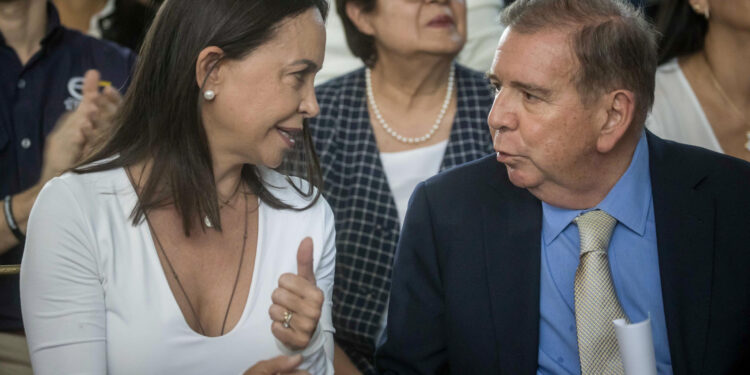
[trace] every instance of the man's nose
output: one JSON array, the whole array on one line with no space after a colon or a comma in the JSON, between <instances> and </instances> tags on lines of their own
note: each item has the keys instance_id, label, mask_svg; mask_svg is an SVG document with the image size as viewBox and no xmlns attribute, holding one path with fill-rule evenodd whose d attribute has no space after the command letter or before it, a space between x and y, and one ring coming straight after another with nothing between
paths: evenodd
<instances>
[{"instance_id":1,"label":"man's nose","mask_svg":"<svg viewBox=\"0 0 750 375\"><path fill-rule=\"evenodd\" d=\"M488 116L488 124L492 131L493 137L497 130L498 131L514 130L518 124L518 117L513 104L512 99L509 94L501 89L495 97L492 107Z\"/></svg>"}]
</instances>

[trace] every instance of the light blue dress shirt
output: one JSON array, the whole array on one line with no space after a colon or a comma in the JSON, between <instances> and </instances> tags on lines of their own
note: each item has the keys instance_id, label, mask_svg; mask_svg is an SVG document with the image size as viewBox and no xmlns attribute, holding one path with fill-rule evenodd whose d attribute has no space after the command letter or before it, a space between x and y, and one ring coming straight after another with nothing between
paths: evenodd
<instances>
[{"instance_id":1,"label":"light blue dress shirt","mask_svg":"<svg viewBox=\"0 0 750 375\"><path fill-rule=\"evenodd\" d=\"M580 253L578 227L571 222L578 214L595 209L601 209L617 219L608 250L611 273L617 296L630 322L640 322L650 317L658 374L672 374L671 364L662 298L653 203L652 198L647 141L644 133L639 141L628 169L600 204L588 210L573 210L563 209L543 203L542 248L540 290L539 363L538 374L580 374L576 329L574 299L574 280Z\"/></svg>"}]
</instances>

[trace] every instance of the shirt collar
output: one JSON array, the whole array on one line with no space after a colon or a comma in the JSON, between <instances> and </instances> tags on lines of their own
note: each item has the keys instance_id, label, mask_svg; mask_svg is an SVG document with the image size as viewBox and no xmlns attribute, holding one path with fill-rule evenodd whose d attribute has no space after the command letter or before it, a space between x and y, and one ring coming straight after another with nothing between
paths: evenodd
<instances>
[{"instance_id":1,"label":"shirt collar","mask_svg":"<svg viewBox=\"0 0 750 375\"><path fill-rule=\"evenodd\" d=\"M51 1L47 1L47 19L46 32L45 37L41 40L41 44L45 45L54 39L55 36L62 30L62 26L60 22L59 14L56 8Z\"/></svg>"},{"instance_id":2,"label":"shirt collar","mask_svg":"<svg viewBox=\"0 0 750 375\"><path fill-rule=\"evenodd\" d=\"M555 239L572 221L579 214L596 209L600 209L608 213L629 229L642 237L645 233L648 213L652 198L649 165L649 154L645 130L641 135L635 150L629 167L603 200L593 208L584 210L573 210L556 207L542 201L543 213L543 240L547 245Z\"/></svg>"},{"instance_id":3,"label":"shirt collar","mask_svg":"<svg viewBox=\"0 0 750 375\"><path fill-rule=\"evenodd\" d=\"M90 22L89 26L88 35L101 39L102 37L102 30L100 24L101 20L110 16L114 14L115 10L115 0L108 0L103 9L97 13L92 16Z\"/></svg>"}]
</instances>

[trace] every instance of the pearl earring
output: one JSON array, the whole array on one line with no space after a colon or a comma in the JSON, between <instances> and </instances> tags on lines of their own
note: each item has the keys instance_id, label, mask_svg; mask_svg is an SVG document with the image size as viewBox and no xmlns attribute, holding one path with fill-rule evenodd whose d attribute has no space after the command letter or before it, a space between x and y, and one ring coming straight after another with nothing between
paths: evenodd
<instances>
[{"instance_id":1,"label":"pearl earring","mask_svg":"<svg viewBox=\"0 0 750 375\"><path fill-rule=\"evenodd\" d=\"M706 6L705 12L703 9L701 5L699 4L692 4L693 10L698 14L704 16L706 20L708 20L710 16L710 10L708 6Z\"/></svg>"},{"instance_id":2,"label":"pearl earring","mask_svg":"<svg viewBox=\"0 0 750 375\"><path fill-rule=\"evenodd\" d=\"M216 94L215 93L213 90L205 90L203 94L204 98L208 101L212 101L214 99Z\"/></svg>"}]
</instances>

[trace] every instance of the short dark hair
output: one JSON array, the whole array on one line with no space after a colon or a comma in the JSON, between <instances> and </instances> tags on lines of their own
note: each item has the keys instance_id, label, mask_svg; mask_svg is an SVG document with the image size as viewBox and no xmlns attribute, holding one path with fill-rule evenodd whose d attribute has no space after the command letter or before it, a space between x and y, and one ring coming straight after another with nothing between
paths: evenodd
<instances>
[{"instance_id":1,"label":"short dark hair","mask_svg":"<svg viewBox=\"0 0 750 375\"><path fill-rule=\"evenodd\" d=\"M571 45L579 64L578 70L573 77L575 84L584 104L589 104L606 91L618 88L626 88L635 94L635 115L633 121L638 127L643 125L654 101L655 75L658 62L655 30L639 10L628 3L620 0L517 0L505 10L502 16L502 23L520 33L531 34L546 28L552 29L571 30Z\"/></svg>"},{"instance_id":2,"label":"short dark hair","mask_svg":"<svg viewBox=\"0 0 750 375\"><path fill-rule=\"evenodd\" d=\"M337 11L342 21L348 46L353 55L361 59L366 66L371 67L374 65L377 59L377 54L374 37L363 33L357 28L348 16L346 10L347 3L352 3L359 7L362 12L368 13L374 11L376 4L376 0L336 0Z\"/></svg>"},{"instance_id":3,"label":"short dark hair","mask_svg":"<svg viewBox=\"0 0 750 375\"><path fill-rule=\"evenodd\" d=\"M140 222L148 211L172 203L181 215L185 234L189 235L194 220L207 215L217 230L221 230L217 195L209 146L201 115L201 92L196 80L196 61L201 51L208 46L216 46L224 50L221 59L239 60L273 38L282 21L298 15L311 8L317 8L325 19L328 8L327 0L215 0L208 2L201 0L167 0L161 7L144 41L133 79L117 117L113 134L95 154L74 170L78 174L131 166L148 159L153 160L149 177L144 183L137 206L133 209L133 224ZM242 169L242 180L265 204L282 209L306 209L318 199L321 190L312 188L320 184L321 178L308 127L305 121L303 128L303 144L308 165L308 180L310 184L307 193L299 191L309 197L315 195L309 206L302 208L292 207L275 197L266 187L256 166L244 165ZM109 158L113 158L102 163L89 164Z\"/></svg>"},{"instance_id":4,"label":"short dark hair","mask_svg":"<svg viewBox=\"0 0 750 375\"><path fill-rule=\"evenodd\" d=\"M662 36L659 45L659 64L662 64L676 57L688 55L703 49L705 36L708 29L708 22L705 17L694 12L688 1L682 0L665 0L660 5L656 20L657 28Z\"/></svg>"}]
</instances>

